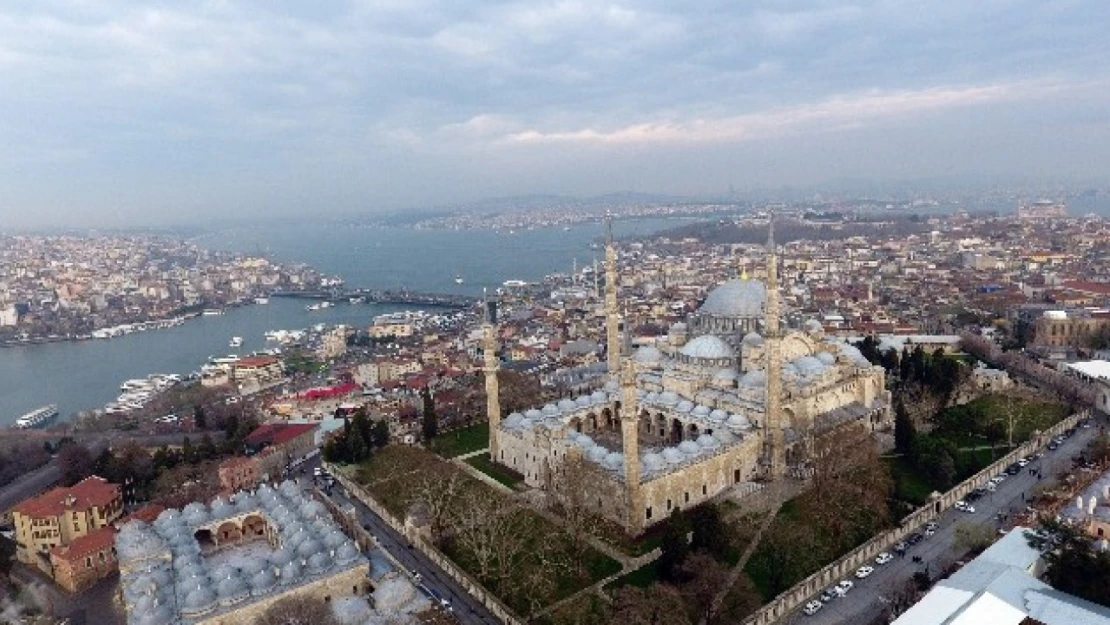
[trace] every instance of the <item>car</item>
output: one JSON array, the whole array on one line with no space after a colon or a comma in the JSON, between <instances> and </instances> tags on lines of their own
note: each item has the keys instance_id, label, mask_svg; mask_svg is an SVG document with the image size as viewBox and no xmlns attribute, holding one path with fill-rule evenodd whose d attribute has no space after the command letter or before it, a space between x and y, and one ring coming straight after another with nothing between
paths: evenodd
<instances>
[{"instance_id":1,"label":"car","mask_svg":"<svg viewBox=\"0 0 1110 625\"><path fill-rule=\"evenodd\" d=\"M840 596L835 587L824 590L819 598L823 602L827 603Z\"/></svg>"},{"instance_id":2,"label":"car","mask_svg":"<svg viewBox=\"0 0 1110 625\"><path fill-rule=\"evenodd\" d=\"M419 572L414 569L410 573L412 577L416 582L420 582L422 580L422 576Z\"/></svg>"},{"instance_id":3,"label":"car","mask_svg":"<svg viewBox=\"0 0 1110 625\"><path fill-rule=\"evenodd\" d=\"M932 537L930 536L936 535L935 534L937 530L933 528L926 528L924 531L924 536L927 537Z\"/></svg>"},{"instance_id":4,"label":"car","mask_svg":"<svg viewBox=\"0 0 1110 625\"><path fill-rule=\"evenodd\" d=\"M962 511L969 514L973 514L977 511L976 510L973 505L968 504Z\"/></svg>"},{"instance_id":5,"label":"car","mask_svg":"<svg viewBox=\"0 0 1110 625\"><path fill-rule=\"evenodd\" d=\"M322 469L319 467L315 467L313 471L313 475L316 477L320 477L322 474Z\"/></svg>"},{"instance_id":6,"label":"car","mask_svg":"<svg viewBox=\"0 0 1110 625\"><path fill-rule=\"evenodd\" d=\"M934 531L938 529L939 525L937 521L930 521L926 523L925 528L927 530L932 530Z\"/></svg>"},{"instance_id":7,"label":"car","mask_svg":"<svg viewBox=\"0 0 1110 625\"><path fill-rule=\"evenodd\" d=\"M1026 467L1029 463L1029 460L1023 458L1018 460L1015 464L1020 467L1022 468Z\"/></svg>"},{"instance_id":8,"label":"car","mask_svg":"<svg viewBox=\"0 0 1110 625\"><path fill-rule=\"evenodd\" d=\"M1006 468L1005 471L1008 475L1016 475L1021 472L1021 467L1015 464L1013 464Z\"/></svg>"},{"instance_id":9,"label":"car","mask_svg":"<svg viewBox=\"0 0 1110 625\"><path fill-rule=\"evenodd\" d=\"M915 545L919 543L924 538L922 534L916 532L909 535L906 540L911 545Z\"/></svg>"},{"instance_id":10,"label":"car","mask_svg":"<svg viewBox=\"0 0 1110 625\"><path fill-rule=\"evenodd\" d=\"M904 554L909 547L907 543L903 541L900 541L894 545L893 549L896 553L900 554Z\"/></svg>"},{"instance_id":11,"label":"car","mask_svg":"<svg viewBox=\"0 0 1110 625\"><path fill-rule=\"evenodd\" d=\"M975 501L981 498L983 494L977 490L975 490L968 493L965 497L965 501Z\"/></svg>"},{"instance_id":12,"label":"car","mask_svg":"<svg viewBox=\"0 0 1110 625\"><path fill-rule=\"evenodd\" d=\"M861 567L855 572L855 576L860 579L866 578L873 573L875 569L873 567L865 565Z\"/></svg>"},{"instance_id":13,"label":"car","mask_svg":"<svg viewBox=\"0 0 1110 625\"><path fill-rule=\"evenodd\" d=\"M890 562L894 559L893 555L888 552L881 552L875 559L875 563L879 565L884 565Z\"/></svg>"},{"instance_id":14,"label":"car","mask_svg":"<svg viewBox=\"0 0 1110 625\"><path fill-rule=\"evenodd\" d=\"M996 483L992 482L988 482L986 486L986 490L990 492L995 492L997 488L997 487Z\"/></svg>"},{"instance_id":15,"label":"car","mask_svg":"<svg viewBox=\"0 0 1110 625\"><path fill-rule=\"evenodd\" d=\"M854 587L854 583L849 580L841 580L836 586L838 592L840 596L844 596Z\"/></svg>"},{"instance_id":16,"label":"car","mask_svg":"<svg viewBox=\"0 0 1110 625\"><path fill-rule=\"evenodd\" d=\"M803 609L804 614L809 615L813 615L823 607L823 602L814 600L807 603Z\"/></svg>"},{"instance_id":17,"label":"car","mask_svg":"<svg viewBox=\"0 0 1110 625\"><path fill-rule=\"evenodd\" d=\"M969 504L963 500L959 500L952 506L957 510L962 511L969 507Z\"/></svg>"}]
</instances>

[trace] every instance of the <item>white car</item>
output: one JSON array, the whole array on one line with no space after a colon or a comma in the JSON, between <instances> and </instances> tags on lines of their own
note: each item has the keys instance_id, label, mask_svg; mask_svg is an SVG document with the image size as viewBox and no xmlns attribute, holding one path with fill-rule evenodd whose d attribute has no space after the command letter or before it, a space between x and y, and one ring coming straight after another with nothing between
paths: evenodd
<instances>
[{"instance_id":1,"label":"white car","mask_svg":"<svg viewBox=\"0 0 1110 625\"><path fill-rule=\"evenodd\" d=\"M870 566L862 566L855 572L855 576L860 579L866 578L867 577L874 572L874 568Z\"/></svg>"},{"instance_id":2,"label":"white car","mask_svg":"<svg viewBox=\"0 0 1110 625\"><path fill-rule=\"evenodd\" d=\"M997 483L993 482L988 482L985 486L986 490L991 492L995 492L997 488Z\"/></svg>"},{"instance_id":3,"label":"white car","mask_svg":"<svg viewBox=\"0 0 1110 625\"><path fill-rule=\"evenodd\" d=\"M894 559L892 555L888 552L882 552L875 558L875 563L879 565L884 565L890 562Z\"/></svg>"},{"instance_id":4,"label":"white car","mask_svg":"<svg viewBox=\"0 0 1110 625\"><path fill-rule=\"evenodd\" d=\"M936 532L937 531L936 529L931 527L927 527L924 531L924 535L925 537L929 537L933 536Z\"/></svg>"},{"instance_id":5,"label":"white car","mask_svg":"<svg viewBox=\"0 0 1110 625\"><path fill-rule=\"evenodd\" d=\"M1023 468L1029 464L1029 460L1022 458L1023 459L1019 459L1016 463L1017 465Z\"/></svg>"},{"instance_id":6,"label":"white car","mask_svg":"<svg viewBox=\"0 0 1110 625\"><path fill-rule=\"evenodd\" d=\"M854 586L853 582L849 580L841 580L836 586L837 592L842 596L846 595Z\"/></svg>"},{"instance_id":7,"label":"white car","mask_svg":"<svg viewBox=\"0 0 1110 625\"><path fill-rule=\"evenodd\" d=\"M823 603L814 600L807 603L803 610L804 614L808 615L812 615L819 611L823 607Z\"/></svg>"},{"instance_id":8,"label":"white car","mask_svg":"<svg viewBox=\"0 0 1110 625\"><path fill-rule=\"evenodd\" d=\"M973 506L969 504L965 504L965 506L963 509L964 512L969 514L973 514L977 511L976 510Z\"/></svg>"}]
</instances>

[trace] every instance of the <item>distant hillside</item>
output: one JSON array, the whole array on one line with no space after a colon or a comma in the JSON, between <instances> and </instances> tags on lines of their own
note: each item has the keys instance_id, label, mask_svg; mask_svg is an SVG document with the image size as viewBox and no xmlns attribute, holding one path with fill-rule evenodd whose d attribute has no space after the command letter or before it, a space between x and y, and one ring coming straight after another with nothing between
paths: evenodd
<instances>
[{"instance_id":1,"label":"distant hillside","mask_svg":"<svg viewBox=\"0 0 1110 625\"><path fill-rule=\"evenodd\" d=\"M903 218L892 221L865 223L850 222L846 223L816 224L784 219L776 220L775 237L777 242L784 243L801 240L822 241L841 240L857 236L868 237L879 235L905 235L928 232L933 228L924 222ZM673 239L695 238L710 244L753 244L764 243L768 237L766 224L743 224L712 222L702 222L681 226L656 233L652 237L665 237Z\"/></svg>"}]
</instances>

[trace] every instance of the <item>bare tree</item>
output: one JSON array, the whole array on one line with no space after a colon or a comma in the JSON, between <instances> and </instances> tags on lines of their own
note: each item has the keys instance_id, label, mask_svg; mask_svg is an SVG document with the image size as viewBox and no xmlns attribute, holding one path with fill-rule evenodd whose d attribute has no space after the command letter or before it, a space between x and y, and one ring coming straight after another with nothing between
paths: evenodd
<instances>
[{"instance_id":1,"label":"bare tree","mask_svg":"<svg viewBox=\"0 0 1110 625\"><path fill-rule=\"evenodd\" d=\"M410 504L420 502L426 506L430 517L430 527L433 540L437 541L441 540L449 524L452 515L457 514L459 507L462 502L467 484L458 471L451 470L445 473L437 472L422 476L413 491Z\"/></svg>"},{"instance_id":2,"label":"bare tree","mask_svg":"<svg viewBox=\"0 0 1110 625\"><path fill-rule=\"evenodd\" d=\"M804 499L806 512L818 520L831 536L842 537L842 542L850 543L872 534L885 525L889 517L887 501L893 487L889 472L881 463L874 445L867 440L868 434L861 428L846 425L818 440L813 460L814 471L813 487Z\"/></svg>"},{"instance_id":3,"label":"bare tree","mask_svg":"<svg viewBox=\"0 0 1110 625\"><path fill-rule=\"evenodd\" d=\"M561 466L557 474L555 488L557 501L564 520L564 525L569 540L570 550L576 564L580 568L584 566L586 554L590 548L590 541L595 535L595 531L598 526L596 515L590 510L588 500L589 486L595 480L595 476L580 456L568 456Z\"/></svg>"},{"instance_id":4,"label":"bare tree","mask_svg":"<svg viewBox=\"0 0 1110 625\"><path fill-rule=\"evenodd\" d=\"M254 620L253 625L341 625L326 602L307 596L298 596L280 599Z\"/></svg>"},{"instance_id":5,"label":"bare tree","mask_svg":"<svg viewBox=\"0 0 1110 625\"><path fill-rule=\"evenodd\" d=\"M683 604L682 598L674 587L657 583L647 589L631 587L621 587L613 593L613 611L610 621L611 625L690 625L691 622Z\"/></svg>"}]
</instances>

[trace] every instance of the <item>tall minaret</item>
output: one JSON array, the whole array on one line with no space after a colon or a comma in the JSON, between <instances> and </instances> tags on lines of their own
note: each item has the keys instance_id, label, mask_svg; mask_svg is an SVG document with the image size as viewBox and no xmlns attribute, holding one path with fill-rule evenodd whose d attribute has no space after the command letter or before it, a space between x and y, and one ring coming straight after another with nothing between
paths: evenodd
<instances>
[{"instance_id":1,"label":"tall minaret","mask_svg":"<svg viewBox=\"0 0 1110 625\"><path fill-rule=\"evenodd\" d=\"M495 461L499 461L499 425L501 418L501 410L499 398L499 384L498 380L499 360L497 355L496 322L488 301L484 302L485 310L484 337L483 341L485 385L487 397L487 414L489 422L489 450L490 458Z\"/></svg>"},{"instance_id":2,"label":"tall minaret","mask_svg":"<svg viewBox=\"0 0 1110 625\"><path fill-rule=\"evenodd\" d=\"M785 457L781 402L782 388L782 367L780 313L777 257L773 231L773 213L769 221L769 230L767 246L767 274L764 330L766 350L765 427L765 443L769 477L773 480L780 480L785 474Z\"/></svg>"},{"instance_id":3,"label":"tall minaret","mask_svg":"<svg viewBox=\"0 0 1110 625\"><path fill-rule=\"evenodd\" d=\"M627 510L629 515L627 527L634 534L638 534L644 522L639 504L640 494L640 463L638 445L638 429L639 422L635 388L635 374L631 360L626 360L620 374L622 397L620 416L624 462L626 493L628 500Z\"/></svg>"},{"instance_id":4,"label":"tall minaret","mask_svg":"<svg viewBox=\"0 0 1110 625\"><path fill-rule=\"evenodd\" d=\"M612 234L612 217L607 215L606 271L605 300L605 308L607 331L607 351L608 373L615 379L619 374L621 343L619 333L619 315L617 299L617 257Z\"/></svg>"}]
</instances>

